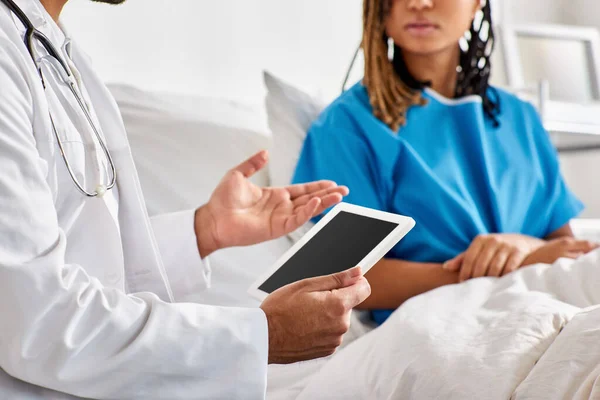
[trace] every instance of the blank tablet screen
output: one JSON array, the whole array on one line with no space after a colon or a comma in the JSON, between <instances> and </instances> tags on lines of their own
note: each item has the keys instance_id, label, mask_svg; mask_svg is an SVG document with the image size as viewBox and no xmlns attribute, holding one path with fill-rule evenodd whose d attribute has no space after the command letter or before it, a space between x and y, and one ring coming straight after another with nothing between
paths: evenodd
<instances>
[{"instance_id":1,"label":"blank tablet screen","mask_svg":"<svg viewBox=\"0 0 600 400\"><path fill-rule=\"evenodd\" d=\"M355 266L387 237L399 225L394 223L347 212L342 210L258 288L264 292L270 293L287 284L307 278L326 275L346 270Z\"/></svg>"}]
</instances>

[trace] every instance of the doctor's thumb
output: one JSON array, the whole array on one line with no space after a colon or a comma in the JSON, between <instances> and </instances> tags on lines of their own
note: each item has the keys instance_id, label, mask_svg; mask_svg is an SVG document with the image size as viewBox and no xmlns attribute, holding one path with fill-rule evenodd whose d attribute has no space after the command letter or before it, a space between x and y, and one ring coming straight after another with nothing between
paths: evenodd
<instances>
[{"instance_id":1,"label":"doctor's thumb","mask_svg":"<svg viewBox=\"0 0 600 400\"><path fill-rule=\"evenodd\" d=\"M362 275L362 271L360 267L355 267L348 270L333 274L310 279L310 287L311 291L327 291L345 288L353 285L361 279Z\"/></svg>"},{"instance_id":2,"label":"doctor's thumb","mask_svg":"<svg viewBox=\"0 0 600 400\"><path fill-rule=\"evenodd\" d=\"M263 168L267 164L268 160L268 153L265 149L255 154L232 170L242 173L247 179Z\"/></svg>"}]
</instances>

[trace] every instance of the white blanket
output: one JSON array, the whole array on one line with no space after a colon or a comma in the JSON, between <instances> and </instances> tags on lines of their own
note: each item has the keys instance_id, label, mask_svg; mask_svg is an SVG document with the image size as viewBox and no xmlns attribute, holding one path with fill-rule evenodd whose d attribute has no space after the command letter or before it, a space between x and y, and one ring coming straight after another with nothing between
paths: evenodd
<instances>
[{"instance_id":1,"label":"white blanket","mask_svg":"<svg viewBox=\"0 0 600 400\"><path fill-rule=\"evenodd\" d=\"M526 400L567 399L571 400L600 399L600 307L596 306L580 312L569 322L525 380L518 388L513 396L513 400Z\"/></svg>"},{"instance_id":2,"label":"white blanket","mask_svg":"<svg viewBox=\"0 0 600 400\"><path fill-rule=\"evenodd\" d=\"M574 261L560 260L552 266L540 265L529 267L501 279L482 278L459 285L444 287L410 300L394 313L385 324L356 341L327 360L270 369L269 399L433 399L510 399L527 399L600 398L600 308L583 309L600 303L600 250Z\"/></svg>"}]
</instances>

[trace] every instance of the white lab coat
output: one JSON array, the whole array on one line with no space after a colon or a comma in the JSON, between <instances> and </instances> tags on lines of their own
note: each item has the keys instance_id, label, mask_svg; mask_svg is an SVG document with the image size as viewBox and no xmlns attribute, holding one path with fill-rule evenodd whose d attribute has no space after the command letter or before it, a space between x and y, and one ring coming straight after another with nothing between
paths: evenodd
<instances>
[{"instance_id":1,"label":"white lab coat","mask_svg":"<svg viewBox=\"0 0 600 400\"><path fill-rule=\"evenodd\" d=\"M76 114L81 112L67 88L55 82L50 72L45 77L50 83L46 94L23 41L24 29L4 5L0 4L0 399L69 399L75 396L103 399L257 399L265 397L268 342L266 318L260 309L223 308L171 302L208 286L210 277L207 263L199 258L193 227L193 211L153 218L148 217L124 128L116 103L74 43L69 51L62 48L66 38L37 0L16 0L29 18L72 62L80 76L88 102L107 142L117 168L117 189L102 198L87 198L78 192L67 172L50 125L49 106L59 132L74 156L71 161L78 172L87 168L84 161L93 156L89 140L78 134L82 120Z\"/></svg>"}]
</instances>

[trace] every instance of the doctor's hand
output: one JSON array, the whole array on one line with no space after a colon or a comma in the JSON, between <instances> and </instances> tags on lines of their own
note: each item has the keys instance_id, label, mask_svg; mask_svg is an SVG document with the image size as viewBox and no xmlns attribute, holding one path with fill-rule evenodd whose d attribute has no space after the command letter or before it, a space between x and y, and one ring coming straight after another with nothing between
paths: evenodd
<instances>
[{"instance_id":1,"label":"doctor's hand","mask_svg":"<svg viewBox=\"0 0 600 400\"><path fill-rule=\"evenodd\" d=\"M487 276L492 277L499 277L514 271L522 266L523 262L530 253L540 247L545 243L543 240L519 234L490 234L486 235L480 235L475 238L467 250L443 265L443 268L449 271L459 271L459 283L469 279Z\"/></svg>"},{"instance_id":2,"label":"doctor's hand","mask_svg":"<svg viewBox=\"0 0 600 400\"><path fill-rule=\"evenodd\" d=\"M350 324L350 315L353 308L363 302L371 294L371 289L360 268L356 267L347 271L327 276L308 279L290 284L275 291L266 298L261 306L267 317L269 334L269 363L284 364L324 357L332 355L341 344L343 335L348 331Z\"/></svg>"},{"instance_id":3,"label":"doctor's hand","mask_svg":"<svg viewBox=\"0 0 600 400\"><path fill-rule=\"evenodd\" d=\"M347 188L330 181L322 181L279 188L262 188L254 184L248 179L267 164L268 152L262 151L228 172L214 191L208 203L196 211L195 228L201 256L205 257L209 254L221 248L250 245L277 238L295 230L326 209L340 202L348 192Z\"/></svg>"}]
</instances>

